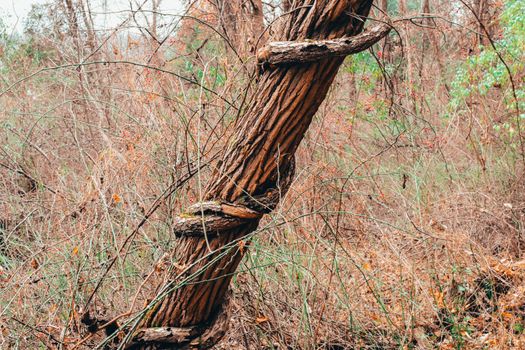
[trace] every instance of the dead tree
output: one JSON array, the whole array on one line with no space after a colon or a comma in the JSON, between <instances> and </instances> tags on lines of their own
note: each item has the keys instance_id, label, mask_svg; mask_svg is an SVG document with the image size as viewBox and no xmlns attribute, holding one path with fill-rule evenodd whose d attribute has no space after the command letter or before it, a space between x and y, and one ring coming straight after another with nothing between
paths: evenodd
<instances>
[{"instance_id":1,"label":"dead tree","mask_svg":"<svg viewBox=\"0 0 525 350\"><path fill-rule=\"evenodd\" d=\"M345 55L366 49L386 35L390 28L386 24L360 34L373 0L294 0L295 9L287 17L281 29L282 36L279 44L273 43L261 51L259 76L256 95L241 118L237 122L234 135L211 178L203 201L195 204L177 218L174 233L178 239L173 256L173 269L156 298L147 306L141 319L130 333L128 348L138 349L185 348L209 348L225 334L228 324L227 290L231 279L248 247L250 234L257 229L261 217L275 208L288 187L294 174L294 155L314 115L325 98Z\"/></svg>"}]
</instances>

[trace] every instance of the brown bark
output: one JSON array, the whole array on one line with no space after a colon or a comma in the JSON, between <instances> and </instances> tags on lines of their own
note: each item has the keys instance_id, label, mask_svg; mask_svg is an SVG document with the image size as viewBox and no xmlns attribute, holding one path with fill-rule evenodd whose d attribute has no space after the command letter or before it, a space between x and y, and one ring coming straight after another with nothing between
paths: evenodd
<instances>
[{"instance_id":1,"label":"brown bark","mask_svg":"<svg viewBox=\"0 0 525 350\"><path fill-rule=\"evenodd\" d=\"M173 271L161 293L165 292L158 302L148 307L147 311L135 333L136 348L148 349L193 347L206 348L212 345L225 333L223 305L231 278L247 249L247 245L238 243L257 228L261 216L274 208L283 192L285 192L294 173L293 156L320 105L345 57L329 57L310 63L271 67L260 72L256 96L236 125L236 131L210 181L205 198L208 202L198 204L190 209L190 213L179 217L176 235L178 239L173 256L179 271ZM370 9L373 0L303 0L300 5L306 5L295 11L286 19L287 23L282 29L284 41L325 40L357 35L362 29L364 20ZM187 328L191 331L198 326L200 336L185 332L182 343L166 345L151 339L147 342L139 337L141 332L166 334L170 327ZM189 276L192 280L174 289L175 283ZM191 225L200 221L203 230ZM217 221L224 221L224 225L217 225ZM161 327L153 332L148 329Z\"/></svg>"},{"instance_id":2,"label":"brown bark","mask_svg":"<svg viewBox=\"0 0 525 350\"><path fill-rule=\"evenodd\" d=\"M70 34L73 38L78 38L78 25L76 13L72 0L63 0L65 1L65 5L67 12L67 16Z\"/></svg>"}]
</instances>

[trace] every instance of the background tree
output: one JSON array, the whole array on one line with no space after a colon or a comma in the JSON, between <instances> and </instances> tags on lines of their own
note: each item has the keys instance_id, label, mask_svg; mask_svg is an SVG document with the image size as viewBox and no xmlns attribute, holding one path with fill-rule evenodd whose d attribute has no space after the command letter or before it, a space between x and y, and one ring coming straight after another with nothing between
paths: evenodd
<instances>
[{"instance_id":1,"label":"background tree","mask_svg":"<svg viewBox=\"0 0 525 350\"><path fill-rule=\"evenodd\" d=\"M243 57L249 54L254 54L257 47L264 44L265 31L263 11L263 5L261 0L251 0L247 1L237 0L233 1L221 0L214 0L213 2L219 17L219 22L225 35L231 42L232 46L238 50Z\"/></svg>"}]
</instances>

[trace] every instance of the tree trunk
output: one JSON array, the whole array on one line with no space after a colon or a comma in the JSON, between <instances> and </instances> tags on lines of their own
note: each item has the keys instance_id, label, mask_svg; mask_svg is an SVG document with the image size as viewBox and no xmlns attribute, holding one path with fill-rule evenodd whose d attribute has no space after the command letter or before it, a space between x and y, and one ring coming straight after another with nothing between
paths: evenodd
<instances>
[{"instance_id":1,"label":"tree trunk","mask_svg":"<svg viewBox=\"0 0 525 350\"><path fill-rule=\"evenodd\" d=\"M73 39L77 50L77 53L80 57L81 53L80 50L81 48L78 22L76 12L72 0L64 0L65 4L67 18L68 24L68 28L70 35Z\"/></svg>"},{"instance_id":2,"label":"tree trunk","mask_svg":"<svg viewBox=\"0 0 525 350\"><path fill-rule=\"evenodd\" d=\"M96 48L96 35L93 26L93 20L89 6L89 2L85 2L84 0L80 0L79 3L80 8L87 34L87 41L89 49L93 52Z\"/></svg>"},{"instance_id":3,"label":"tree trunk","mask_svg":"<svg viewBox=\"0 0 525 350\"><path fill-rule=\"evenodd\" d=\"M249 235L257 228L260 218L274 208L289 185L294 172L293 157L314 115L323 101L345 57L335 56L321 59L315 62L298 64L270 65L261 68L256 96L236 125L234 134L209 183L204 201L189 208L189 212L177 218L175 234L178 238L173 257L174 268L156 299L147 307L147 311L134 332L131 348L138 349L186 348L208 348L217 342L225 333L228 321L226 301L229 283L248 247ZM362 30L365 18L369 12L373 0L303 0L300 8L289 15L281 31L283 40L294 41L333 39L356 35Z\"/></svg>"},{"instance_id":4,"label":"tree trunk","mask_svg":"<svg viewBox=\"0 0 525 350\"><path fill-rule=\"evenodd\" d=\"M384 39L382 44L381 53L380 59L381 59L384 66L391 63L392 57L392 46L388 34ZM379 8L381 16L388 15L388 0L381 0L379 4ZM385 92L388 91L388 84L389 86L388 78L385 76L383 80L382 88L383 88Z\"/></svg>"},{"instance_id":5,"label":"tree trunk","mask_svg":"<svg viewBox=\"0 0 525 350\"><path fill-rule=\"evenodd\" d=\"M487 0L478 0L476 1L475 2L474 9L478 18L477 17L477 21L476 25L478 34L476 35L477 43L476 41L476 46L481 45L485 45L486 43L485 34L482 26L486 26L485 20L487 9Z\"/></svg>"},{"instance_id":6,"label":"tree trunk","mask_svg":"<svg viewBox=\"0 0 525 350\"><path fill-rule=\"evenodd\" d=\"M433 18L427 18L422 20L422 24L430 28L423 32L423 36L422 49L421 51L422 59L420 67L420 76L424 78L431 73L428 71L423 71L425 55L427 48L427 43L431 44L433 51L433 57L438 65L440 81L442 81L444 86L447 91L449 91L448 83L444 79L446 71L445 67L441 53L441 49L439 46L439 39L436 35L437 23ZM422 7L422 13L430 17L431 13L430 0L423 0Z\"/></svg>"},{"instance_id":7,"label":"tree trunk","mask_svg":"<svg viewBox=\"0 0 525 350\"><path fill-rule=\"evenodd\" d=\"M199 27L199 33L204 29L204 33L209 30L205 27L199 26L200 21L205 22L212 27L217 27L219 32L228 42L227 48L235 50L237 56L244 58L254 54L256 49L264 45L266 38L262 2L262 0L195 0L190 2L190 6L187 13L188 17L183 20L178 36L185 39L179 45L178 50L183 52L186 45L186 40L197 37L195 27ZM195 17L199 21L194 21Z\"/></svg>"},{"instance_id":8,"label":"tree trunk","mask_svg":"<svg viewBox=\"0 0 525 350\"><path fill-rule=\"evenodd\" d=\"M412 111L417 114L417 100L414 92L415 84L414 80L415 76L414 72L415 66L415 59L413 51L413 44L411 41L412 36L411 33L411 25L406 21L401 24L402 31L400 35L402 39L404 53L405 65L404 89L406 92L407 101L412 101ZM409 16L410 12L407 5L407 0L399 0L399 15L403 17Z\"/></svg>"},{"instance_id":9,"label":"tree trunk","mask_svg":"<svg viewBox=\"0 0 525 350\"><path fill-rule=\"evenodd\" d=\"M71 36L77 38L78 36L78 25L76 13L74 7L72 0L65 0L65 6L67 11L67 15L69 30Z\"/></svg>"},{"instance_id":10,"label":"tree trunk","mask_svg":"<svg viewBox=\"0 0 525 350\"><path fill-rule=\"evenodd\" d=\"M264 43L264 18L263 13L262 0L216 0L215 3L219 17L219 21L225 35L232 45L242 57L256 52L254 51Z\"/></svg>"}]
</instances>

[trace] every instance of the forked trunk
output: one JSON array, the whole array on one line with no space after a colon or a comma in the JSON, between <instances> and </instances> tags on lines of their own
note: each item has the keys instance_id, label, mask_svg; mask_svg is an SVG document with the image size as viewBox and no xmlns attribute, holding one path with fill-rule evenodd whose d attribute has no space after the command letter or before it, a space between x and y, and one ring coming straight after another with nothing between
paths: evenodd
<instances>
[{"instance_id":1,"label":"forked trunk","mask_svg":"<svg viewBox=\"0 0 525 350\"><path fill-rule=\"evenodd\" d=\"M184 348L207 348L214 344L224 335L228 321L226 301L229 283L247 248L250 233L257 229L260 218L274 208L289 185L294 172L293 157L314 115L323 101L344 58L340 56L326 57L314 62L278 65L262 64L257 91L246 112L237 122L236 131L211 179L203 202L198 203L178 218L175 235L179 238L172 256L174 268L163 289L151 304L134 333L132 349ZM295 0L296 10L288 16L282 30L282 40L299 41L333 39L356 35L361 31L373 0L306 0L299 3Z\"/></svg>"}]
</instances>

